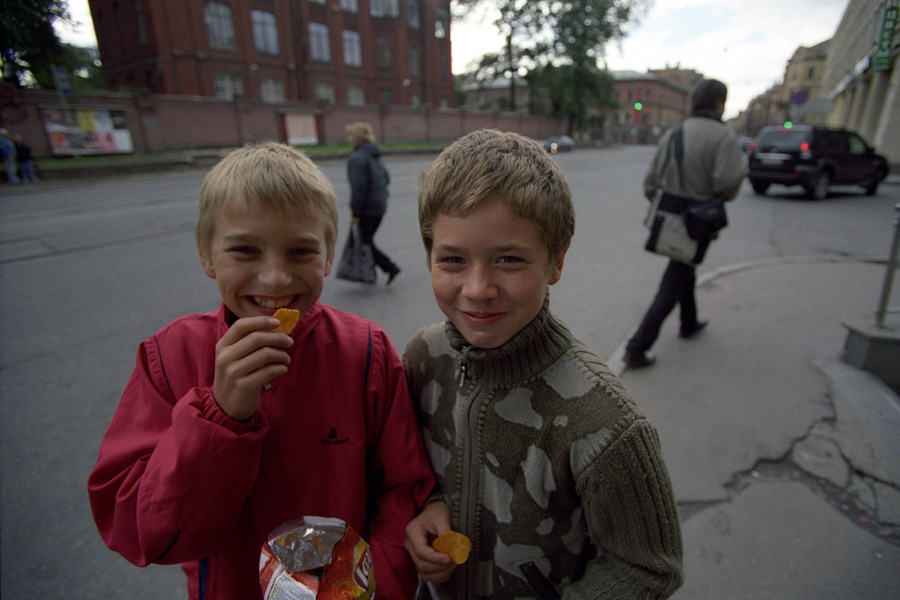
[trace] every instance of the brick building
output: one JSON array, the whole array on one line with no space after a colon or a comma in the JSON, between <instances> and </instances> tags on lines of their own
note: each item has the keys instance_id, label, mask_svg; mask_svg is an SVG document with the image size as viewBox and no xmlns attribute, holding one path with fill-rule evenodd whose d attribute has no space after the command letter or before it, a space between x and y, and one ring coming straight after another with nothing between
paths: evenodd
<instances>
[{"instance_id":1,"label":"brick building","mask_svg":"<svg viewBox=\"0 0 900 600\"><path fill-rule=\"evenodd\" d=\"M667 129L679 123L689 115L688 102L690 89L667 78L650 73L640 73L632 71L613 71L616 99L622 107L613 112L607 121L605 137L608 141L618 143L655 143Z\"/></svg>"},{"instance_id":2,"label":"brick building","mask_svg":"<svg viewBox=\"0 0 900 600\"><path fill-rule=\"evenodd\" d=\"M157 0L89 0L106 84L112 89L142 90L156 94L252 99L270 103L297 101L354 105L377 104L449 107L455 106L451 60L449 0Z\"/></svg>"}]
</instances>

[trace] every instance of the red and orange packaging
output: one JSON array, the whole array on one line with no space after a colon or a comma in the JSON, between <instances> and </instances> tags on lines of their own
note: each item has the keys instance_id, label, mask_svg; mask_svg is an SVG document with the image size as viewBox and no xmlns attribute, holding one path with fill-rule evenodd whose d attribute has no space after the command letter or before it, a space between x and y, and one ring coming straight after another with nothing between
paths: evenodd
<instances>
[{"instance_id":1,"label":"red and orange packaging","mask_svg":"<svg viewBox=\"0 0 900 600\"><path fill-rule=\"evenodd\" d=\"M366 542L342 519L307 516L282 525L271 532L261 550L260 563L260 582L264 600L375 600L375 581L370 550Z\"/></svg>"}]
</instances>

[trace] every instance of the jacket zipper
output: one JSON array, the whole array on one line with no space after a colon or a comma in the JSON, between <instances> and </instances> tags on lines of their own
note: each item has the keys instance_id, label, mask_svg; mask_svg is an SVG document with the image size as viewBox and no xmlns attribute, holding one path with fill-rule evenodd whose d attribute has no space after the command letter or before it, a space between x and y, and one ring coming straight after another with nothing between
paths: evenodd
<instances>
[{"instance_id":1,"label":"jacket zipper","mask_svg":"<svg viewBox=\"0 0 900 600\"><path fill-rule=\"evenodd\" d=\"M464 388L468 380L468 362L464 359L460 359L459 368L459 372L457 382L458 388Z\"/></svg>"},{"instance_id":2,"label":"jacket zipper","mask_svg":"<svg viewBox=\"0 0 900 600\"><path fill-rule=\"evenodd\" d=\"M477 461L478 417L480 410L479 394L472 389L471 402L467 402L467 411L465 420L468 430L465 437L466 441L463 447L463 455L462 459L464 472L468 475L464 478L462 487L463 491L460 498L460 526L462 531L470 531L474 525L474 508L477 504L479 474ZM458 600L464 600L469 597L468 590L474 588L476 581L475 569L470 565L465 571L465 583L459 591ZM470 381L468 361L464 358L459 359L459 372L457 382L460 395L465 396L462 391ZM473 539L473 545L478 541Z\"/></svg>"}]
</instances>

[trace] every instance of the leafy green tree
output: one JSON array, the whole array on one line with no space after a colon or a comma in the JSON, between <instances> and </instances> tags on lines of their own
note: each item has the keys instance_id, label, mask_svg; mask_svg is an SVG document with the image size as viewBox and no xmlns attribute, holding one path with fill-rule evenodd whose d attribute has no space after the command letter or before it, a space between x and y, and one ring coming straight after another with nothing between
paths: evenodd
<instances>
[{"instance_id":1,"label":"leafy green tree","mask_svg":"<svg viewBox=\"0 0 900 600\"><path fill-rule=\"evenodd\" d=\"M533 92L544 98L535 104L546 103L545 110L568 119L570 135L587 124L593 109L614 105L612 82L598 65L606 44L625 35L627 25L649 9L653 0L541 0L535 1L513 0L494 0L500 15L495 23L506 41L506 51L485 55L479 66L478 78L482 80L503 75L510 77L523 71L529 71L528 81ZM456 15L487 4L491 0L456 0ZM510 104L515 107L514 86L511 85Z\"/></svg>"},{"instance_id":2,"label":"leafy green tree","mask_svg":"<svg viewBox=\"0 0 900 600\"><path fill-rule=\"evenodd\" d=\"M60 59L64 51L63 47L53 27L53 23L58 19L69 19L66 0L3 0L0 4L0 61L2 61L2 77L4 81L10 81L19 86L28 85L31 81L30 73L37 80L42 70L49 74L49 65Z\"/></svg>"}]
</instances>

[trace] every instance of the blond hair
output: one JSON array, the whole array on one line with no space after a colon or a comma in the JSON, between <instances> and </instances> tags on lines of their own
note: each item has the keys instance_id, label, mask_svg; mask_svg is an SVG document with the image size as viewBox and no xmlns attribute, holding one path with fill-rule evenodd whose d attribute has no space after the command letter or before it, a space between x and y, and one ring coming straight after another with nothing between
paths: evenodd
<instances>
[{"instance_id":1,"label":"blond hair","mask_svg":"<svg viewBox=\"0 0 900 600\"><path fill-rule=\"evenodd\" d=\"M355 122L346 126L345 131L347 136L354 136L363 142L371 142L375 141L375 137L373 129L371 125L365 122Z\"/></svg>"},{"instance_id":2,"label":"blond hair","mask_svg":"<svg viewBox=\"0 0 900 600\"><path fill-rule=\"evenodd\" d=\"M442 213L461 217L473 210L481 201L490 196L496 196L517 215L530 220L536 225L553 261L561 256L574 233L575 215L570 189L564 174L555 162L536 141L518 134L487 129L467 134L443 150L433 164L421 175L418 208L421 235L430 261L433 242L433 227L436 217Z\"/></svg>"},{"instance_id":3,"label":"blond hair","mask_svg":"<svg viewBox=\"0 0 900 600\"><path fill-rule=\"evenodd\" d=\"M286 214L295 210L317 209L321 212L325 226L325 240L329 255L333 254L338 224L338 215L336 195L331 184L318 167L302 152L283 144L272 142L264 142L243 147L233 151L211 169L204 179L200 192L198 221L196 231L197 243L208 249L213 237L213 225L216 214L225 206L235 203L259 206Z\"/></svg>"}]
</instances>

